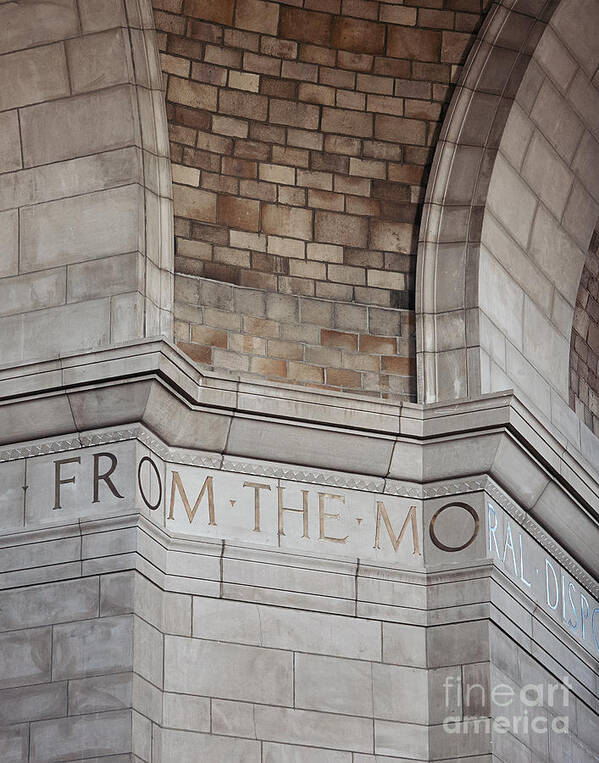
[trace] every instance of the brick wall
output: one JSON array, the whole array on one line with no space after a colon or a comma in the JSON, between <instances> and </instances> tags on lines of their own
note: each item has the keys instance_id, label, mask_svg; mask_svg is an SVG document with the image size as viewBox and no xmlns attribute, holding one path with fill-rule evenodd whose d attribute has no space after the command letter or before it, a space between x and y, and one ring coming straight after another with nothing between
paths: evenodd
<instances>
[{"instance_id":1,"label":"brick wall","mask_svg":"<svg viewBox=\"0 0 599 763\"><path fill-rule=\"evenodd\" d=\"M575 308L570 347L570 406L593 432L599 435L599 378L598 374L599 352L599 226L592 237L582 274Z\"/></svg>"},{"instance_id":2,"label":"brick wall","mask_svg":"<svg viewBox=\"0 0 599 763\"><path fill-rule=\"evenodd\" d=\"M256 0L153 0L165 75L174 185L177 282L176 335L179 343L195 360L239 372L295 382L413 399L415 392L413 309L417 236L422 196L443 111L481 18L483 0L415 0L406 3L363 0L300 0L285 3ZM333 339L330 331L347 334ZM224 291L218 282L230 284Z\"/></svg>"}]
</instances>

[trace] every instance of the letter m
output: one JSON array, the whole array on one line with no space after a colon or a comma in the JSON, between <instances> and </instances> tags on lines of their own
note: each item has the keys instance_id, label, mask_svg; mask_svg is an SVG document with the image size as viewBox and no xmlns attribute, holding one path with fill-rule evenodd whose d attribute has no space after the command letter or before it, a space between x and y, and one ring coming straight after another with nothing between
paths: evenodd
<instances>
[{"instance_id":1,"label":"letter m","mask_svg":"<svg viewBox=\"0 0 599 763\"><path fill-rule=\"evenodd\" d=\"M173 470L172 477L170 503L169 520L174 518L175 490L177 490L182 501L190 524L192 523L205 492L207 491L209 520L209 525L216 525L215 516L214 503L213 476L207 476L192 509L179 473Z\"/></svg>"},{"instance_id":2,"label":"letter m","mask_svg":"<svg viewBox=\"0 0 599 763\"><path fill-rule=\"evenodd\" d=\"M411 506L398 535L395 535L385 504L381 501L377 501L376 530L374 548L380 549L381 518L382 519L395 552L397 552L409 524L411 524L413 549L413 554L420 554L416 510L415 506Z\"/></svg>"}]
</instances>

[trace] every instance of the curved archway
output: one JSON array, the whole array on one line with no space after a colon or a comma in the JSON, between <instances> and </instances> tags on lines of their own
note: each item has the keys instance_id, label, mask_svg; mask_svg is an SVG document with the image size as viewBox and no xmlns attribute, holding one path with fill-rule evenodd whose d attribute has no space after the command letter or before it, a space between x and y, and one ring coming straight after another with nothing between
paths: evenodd
<instances>
[{"instance_id":1,"label":"curved archway","mask_svg":"<svg viewBox=\"0 0 599 763\"><path fill-rule=\"evenodd\" d=\"M171 185L168 134L158 53L150 1L66 0L57 5L40 2L0 4L0 68L4 85L0 97L0 171L3 175L0 196L0 229L4 236L0 265L0 350L3 363L14 363L103 347L150 336L171 336L173 254Z\"/></svg>"},{"instance_id":2,"label":"curved archway","mask_svg":"<svg viewBox=\"0 0 599 763\"><path fill-rule=\"evenodd\" d=\"M578 442L578 420L569 408L568 375L570 336L577 291L588 245L599 211L599 188L591 170L598 157L599 96L596 75L599 51L591 30L599 28L599 9L595 2L564 0L558 3L521 2L497 4L492 8L467 65L461 85L456 92L437 152L420 238L417 301L419 384L421 401L449 400L514 387L574 442Z\"/></svg>"}]
</instances>

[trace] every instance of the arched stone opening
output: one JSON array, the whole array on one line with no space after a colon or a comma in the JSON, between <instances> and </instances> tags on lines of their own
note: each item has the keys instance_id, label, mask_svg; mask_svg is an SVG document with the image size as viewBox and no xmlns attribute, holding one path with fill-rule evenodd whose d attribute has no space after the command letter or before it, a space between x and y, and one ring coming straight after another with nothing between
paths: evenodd
<instances>
[{"instance_id":1,"label":"arched stone opening","mask_svg":"<svg viewBox=\"0 0 599 763\"><path fill-rule=\"evenodd\" d=\"M597 86L599 8L595 2L563 0L559 4L522 2L495 4L472 53L444 129L428 191L426 214L421 231L418 300L418 325L420 394L423 401L447 400L513 388L574 442L580 444L579 422L569 407L568 373L571 329L581 272L599 209L599 190L594 169L598 161L599 96Z\"/></svg>"},{"instance_id":2,"label":"arched stone opening","mask_svg":"<svg viewBox=\"0 0 599 763\"><path fill-rule=\"evenodd\" d=\"M0 5L0 70L3 84L0 95L0 233L0 362L9 364L95 349L152 336L172 336L173 263L171 186L167 128L161 75L150 0L63 0L59 3L11 2Z\"/></svg>"}]
</instances>

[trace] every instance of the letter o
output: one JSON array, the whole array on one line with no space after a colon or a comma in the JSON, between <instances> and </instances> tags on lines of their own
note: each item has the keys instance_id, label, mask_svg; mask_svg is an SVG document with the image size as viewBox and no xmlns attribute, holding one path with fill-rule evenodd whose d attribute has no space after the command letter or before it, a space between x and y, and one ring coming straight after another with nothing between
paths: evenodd
<instances>
[{"instance_id":1,"label":"letter o","mask_svg":"<svg viewBox=\"0 0 599 763\"><path fill-rule=\"evenodd\" d=\"M444 551L449 552L457 552L463 550L472 544L478 535L479 529L479 517L475 509L466 503L458 502L451 502L439 508L435 513L430 521L429 532L431 540L435 546ZM471 515L474 520L475 525L472 535L466 542L459 546L449 546L441 542L438 538L435 531L435 524L440 515L447 509L452 507L458 507L464 509Z\"/></svg>"},{"instance_id":2,"label":"letter o","mask_svg":"<svg viewBox=\"0 0 599 763\"><path fill-rule=\"evenodd\" d=\"M142 499L148 508L152 511L156 510L159 508L162 501L162 492L163 494L162 481L157 466L150 457L146 456L141 458L138 467L138 485ZM159 489L158 500L153 504L149 502L145 494L141 479L141 473L143 462L148 462L157 479Z\"/></svg>"}]
</instances>

